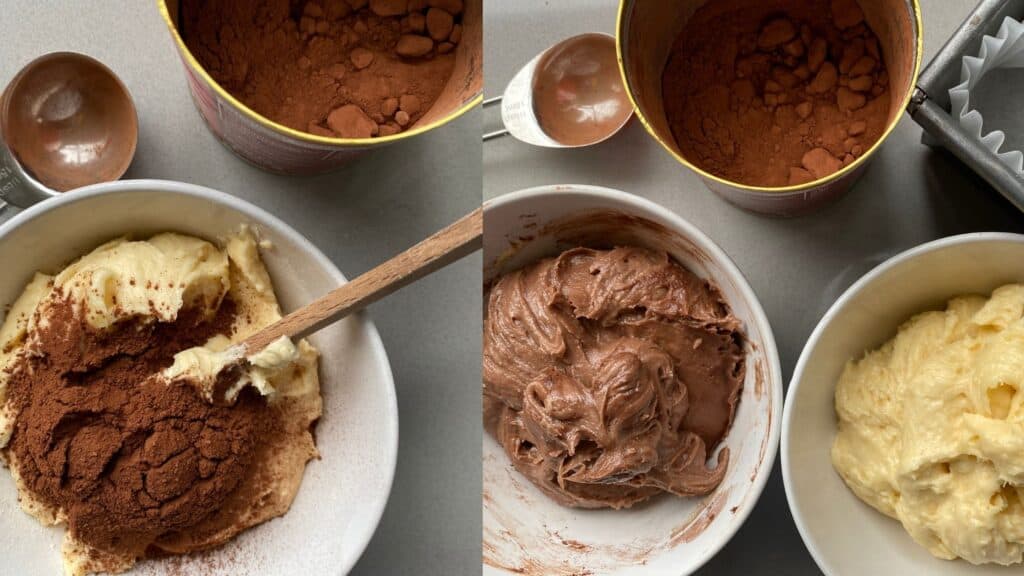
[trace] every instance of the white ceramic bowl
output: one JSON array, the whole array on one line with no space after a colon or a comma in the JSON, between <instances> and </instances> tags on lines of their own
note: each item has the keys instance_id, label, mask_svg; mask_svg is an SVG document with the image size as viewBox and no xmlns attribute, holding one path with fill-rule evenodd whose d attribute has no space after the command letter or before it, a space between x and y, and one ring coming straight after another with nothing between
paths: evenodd
<instances>
[{"instance_id":1,"label":"white ceramic bowl","mask_svg":"<svg viewBox=\"0 0 1024 576\"><path fill-rule=\"evenodd\" d=\"M315 434L323 458L308 465L301 489L290 511L284 516L248 531L221 549L193 557L140 563L131 575L183 575L346 574L360 556L376 528L388 498L396 464L398 423L396 399L390 365L375 327L363 316L356 316L316 333L310 340L322 353L320 364L324 412ZM319 250L277 218L235 197L197 186L172 182L139 180L91 186L34 206L0 227L0 303L12 303L36 270L53 271L105 241L126 234L138 236L173 230L214 240L236 231L241 224L252 224L273 248L261 251L285 312L309 302L346 280ZM11 476L4 470L0 474L0 544L4 557L0 574L45 575L61 574L59 550L64 528L46 529L19 509Z\"/></svg>"},{"instance_id":2,"label":"white ceramic bowl","mask_svg":"<svg viewBox=\"0 0 1024 576\"><path fill-rule=\"evenodd\" d=\"M1021 568L977 567L966 562L938 560L911 539L900 524L863 503L849 490L831 465L830 451L836 433L834 388L847 361L879 346L894 336L898 327L916 313L942 308L951 297L970 293L987 294L1002 284L1024 281L1024 236L998 233L978 233L945 238L906 251L881 264L850 287L827 312L813 332L798 361L785 403L782 438L782 466L788 502L803 540L822 571L829 576L899 576L925 574L930 576L1003 575Z\"/></svg>"},{"instance_id":3,"label":"white ceramic bowl","mask_svg":"<svg viewBox=\"0 0 1024 576\"><path fill-rule=\"evenodd\" d=\"M667 209L636 196L612 190L586 186L558 186L533 189L503 196L484 204L484 280L581 243L628 244L664 249L697 275L710 279L721 289L734 314L741 320L748 340L747 375L733 427L723 443L732 450L726 480L706 498L685 499L665 496L628 510L583 510L563 507L553 502L515 471L499 444L485 433L483 441L483 527L484 573L657 575L676 576L692 573L713 556L735 533L753 508L769 476L776 454L782 398L781 374L774 339L768 322L752 290L730 259L706 235ZM593 213L626 214L613 225L574 231L565 220L593 221Z\"/></svg>"}]
</instances>

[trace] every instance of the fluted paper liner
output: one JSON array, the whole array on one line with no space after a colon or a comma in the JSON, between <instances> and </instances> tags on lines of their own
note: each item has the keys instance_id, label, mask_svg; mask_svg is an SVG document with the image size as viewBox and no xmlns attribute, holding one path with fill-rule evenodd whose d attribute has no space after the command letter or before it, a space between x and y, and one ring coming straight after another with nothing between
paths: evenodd
<instances>
[{"instance_id":1,"label":"fluted paper liner","mask_svg":"<svg viewBox=\"0 0 1024 576\"><path fill-rule=\"evenodd\" d=\"M1018 150L1000 151L1005 139L1005 133L1000 130L995 130L983 135L983 118L979 111L971 108L971 91L975 89L987 73L995 69L1024 67L1024 24L1007 16L1000 27L996 36L983 36L979 56L964 56L963 60L960 84L950 89L949 93L954 116L958 118L961 126L967 133L978 140L1004 163L1016 171L1018 175L1024 176L1024 154Z\"/></svg>"}]
</instances>

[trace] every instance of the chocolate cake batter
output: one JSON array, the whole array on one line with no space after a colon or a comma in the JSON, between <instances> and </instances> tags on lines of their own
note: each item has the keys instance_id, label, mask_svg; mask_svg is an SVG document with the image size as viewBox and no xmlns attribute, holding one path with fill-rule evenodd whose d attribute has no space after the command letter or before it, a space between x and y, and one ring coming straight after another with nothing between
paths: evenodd
<instances>
[{"instance_id":1,"label":"chocolate cake batter","mask_svg":"<svg viewBox=\"0 0 1024 576\"><path fill-rule=\"evenodd\" d=\"M702 169L734 182L755 186L776 187L804 184L830 175L860 157L881 137L888 123L890 105L889 80L877 37L869 28L857 0L730 0L707 3L692 16L676 41L663 74L663 96L667 117L682 155Z\"/></svg>"},{"instance_id":2,"label":"chocolate cake batter","mask_svg":"<svg viewBox=\"0 0 1024 576\"><path fill-rule=\"evenodd\" d=\"M667 254L636 247L621 247L610 250L572 249L501 277L490 291L484 327L483 382L485 425L504 447L516 468L556 501L568 506L625 508L665 491L682 497L708 494L723 480L728 463L728 449L721 450L715 463L708 465L708 455L719 444L731 426L745 375L744 336L717 289L674 262Z\"/></svg>"},{"instance_id":3,"label":"chocolate cake batter","mask_svg":"<svg viewBox=\"0 0 1024 576\"><path fill-rule=\"evenodd\" d=\"M326 137L367 138L397 134L415 123L433 105L451 75L455 60L454 50L462 39L463 0L182 0L180 32L190 51L221 86L259 114L288 127Z\"/></svg>"}]
</instances>

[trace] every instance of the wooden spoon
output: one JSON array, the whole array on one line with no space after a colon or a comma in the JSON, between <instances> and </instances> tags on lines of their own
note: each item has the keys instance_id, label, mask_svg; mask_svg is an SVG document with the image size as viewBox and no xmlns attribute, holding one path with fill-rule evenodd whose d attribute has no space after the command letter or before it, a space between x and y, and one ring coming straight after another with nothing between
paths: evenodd
<instances>
[{"instance_id":1,"label":"wooden spoon","mask_svg":"<svg viewBox=\"0 0 1024 576\"><path fill-rule=\"evenodd\" d=\"M283 336L296 340L302 338L359 310L405 286L482 248L483 210L479 208L411 248L325 295L312 303L293 312L256 333L234 347L232 351L242 358L255 354Z\"/></svg>"}]
</instances>

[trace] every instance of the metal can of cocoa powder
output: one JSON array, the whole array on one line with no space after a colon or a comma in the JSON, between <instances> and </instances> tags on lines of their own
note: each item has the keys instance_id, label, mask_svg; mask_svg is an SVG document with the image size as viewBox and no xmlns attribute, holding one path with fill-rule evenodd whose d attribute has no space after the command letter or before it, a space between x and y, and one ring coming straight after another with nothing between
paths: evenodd
<instances>
[{"instance_id":1,"label":"metal can of cocoa powder","mask_svg":"<svg viewBox=\"0 0 1024 576\"><path fill-rule=\"evenodd\" d=\"M433 105L405 131L371 138L344 138L312 134L277 123L256 112L222 87L200 63L185 43L180 28L181 0L157 0L159 10L174 41L183 64L193 101L207 126L223 144L241 158L258 167L272 172L297 175L324 173L340 167L358 155L392 143L414 137L444 125L461 116L482 102L483 88L482 52L483 40L483 0L465 0L462 18L461 39L455 48L455 60L453 72Z\"/></svg>"},{"instance_id":2,"label":"metal can of cocoa powder","mask_svg":"<svg viewBox=\"0 0 1024 576\"><path fill-rule=\"evenodd\" d=\"M637 116L648 132L679 162L695 172L711 190L735 205L753 212L775 216L795 216L811 212L842 196L864 172L870 159L894 129L911 100L920 70L923 50L922 21L918 0L856 0L862 10L865 23L877 37L880 55L886 67L890 104L886 122L879 138L864 149L860 155L831 174L799 184L783 186L757 186L731 181L703 168L681 150L668 118L662 79L676 41L692 17L707 4L707 0L620 0L617 24L617 47L620 70ZM735 5L736 9L765 9L779 2L759 0L723 0L717 3Z\"/></svg>"}]
</instances>

